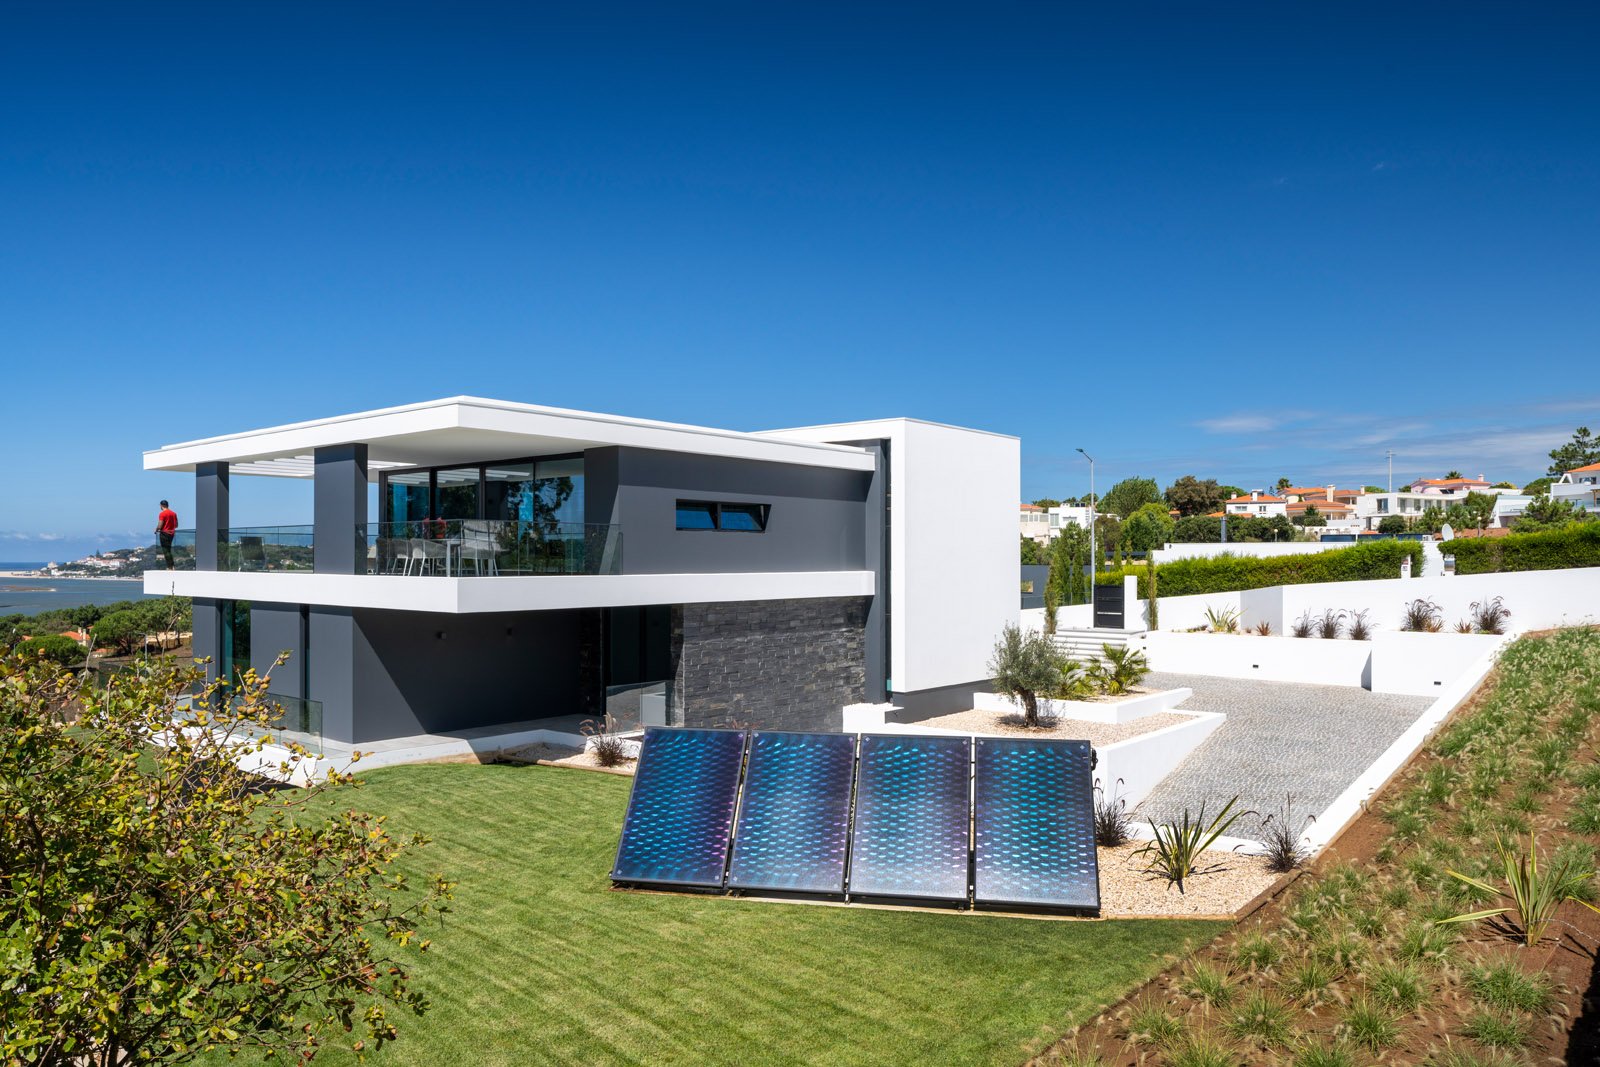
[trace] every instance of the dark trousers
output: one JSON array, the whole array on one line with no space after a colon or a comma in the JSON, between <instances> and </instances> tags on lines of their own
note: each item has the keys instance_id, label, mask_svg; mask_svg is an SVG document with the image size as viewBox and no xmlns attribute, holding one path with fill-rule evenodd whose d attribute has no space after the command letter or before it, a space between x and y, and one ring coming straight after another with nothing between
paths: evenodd
<instances>
[{"instance_id":1,"label":"dark trousers","mask_svg":"<svg viewBox=\"0 0 1600 1067\"><path fill-rule=\"evenodd\" d=\"M175 535L171 533L162 532L158 534L160 546L165 559L166 569L175 570L175 562L172 547Z\"/></svg>"}]
</instances>

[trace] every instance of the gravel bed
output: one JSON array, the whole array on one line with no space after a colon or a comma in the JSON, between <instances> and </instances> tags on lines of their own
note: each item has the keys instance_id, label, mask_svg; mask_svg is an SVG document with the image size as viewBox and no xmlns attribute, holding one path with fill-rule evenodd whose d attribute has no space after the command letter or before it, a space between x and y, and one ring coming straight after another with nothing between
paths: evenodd
<instances>
[{"instance_id":1,"label":"gravel bed","mask_svg":"<svg viewBox=\"0 0 1600 1067\"><path fill-rule=\"evenodd\" d=\"M1205 866L1217 866L1216 870L1187 879L1182 893L1162 876L1146 873L1147 857L1133 855L1144 843L1136 842L1114 848L1098 848L1102 916L1135 916L1216 915L1231 914L1251 901L1280 877L1267 869L1265 858L1215 850L1204 852Z\"/></svg>"},{"instance_id":2,"label":"gravel bed","mask_svg":"<svg viewBox=\"0 0 1600 1067\"><path fill-rule=\"evenodd\" d=\"M1087 741L1098 747L1191 720L1190 716L1168 712L1151 714L1122 724L1109 724L1062 718L1041 718L1045 726L1030 728L1022 725L1021 713L968 710L919 721L915 725L941 729L988 735L1014 735L1044 738L1061 738Z\"/></svg>"}]
</instances>

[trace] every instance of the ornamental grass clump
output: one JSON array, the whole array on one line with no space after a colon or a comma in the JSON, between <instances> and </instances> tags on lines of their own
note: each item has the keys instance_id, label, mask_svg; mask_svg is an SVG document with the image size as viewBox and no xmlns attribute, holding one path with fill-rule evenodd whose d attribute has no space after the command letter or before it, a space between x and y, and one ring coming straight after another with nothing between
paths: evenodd
<instances>
[{"instance_id":1,"label":"ornamental grass clump","mask_svg":"<svg viewBox=\"0 0 1600 1067\"><path fill-rule=\"evenodd\" d=\"M1315 821L1315 817L1308 815L1296 822L1292 808L1292 795L1286 795L1285 803L1279 812L1267 818L1264 828L1264 854L1269 869L1275 873L1286 873L1300 867L1306 857L1307 851L1304 841L1306 827Z\"/></svg>"},{"instance_id":2,"label":"ornamental grass clump","mask_svg":"<svg viewBox=\"0 0 1600 1067\"><path fill-rule=\"evenodd\" d=\"M1442 627L1443 617L1440 605L1423 598L1418 598L1408 603L1404 609L1401 626L1401 631L1416 632L1438 632Z\"/></svg>"},{"instance_id":3,"label":"ornamental grass clump","mask_svg":"<svg viewBox=\"0 0 1600 1067\"><path fill-rule=\"evenodd\" d=\"M1096 846L1111 848L1126 844L1132 837L1133 818L1127 807L1125 798L1120 795L1120 788L1123 784L1122 778L1116 781L1113 792L1108 794L1097 779L1095 783L1095 815L1094 819Z\"/></svg>"}]
</instances>

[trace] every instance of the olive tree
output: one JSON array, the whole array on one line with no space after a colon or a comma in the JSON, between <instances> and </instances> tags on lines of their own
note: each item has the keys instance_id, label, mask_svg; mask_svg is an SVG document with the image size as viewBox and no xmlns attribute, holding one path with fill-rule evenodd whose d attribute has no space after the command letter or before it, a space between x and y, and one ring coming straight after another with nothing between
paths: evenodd
<instances>
[{"instance_id":1,"label":"olive tree","mask_svg":"<svg viewBox=\"0 0 1600 1067\"><path fill-rule=\"evenodd\" d=\"M398 1037L391 1008L420 1013L427 1003L411 983L403 956L428 947L416 932L423 919L444 910L452 887L437 876L415 887L395 867L398 857L424 843L420 836L392 834L381 817L353 811L355 780L337 772L306 788L280 787L240 766L265 759L263 736L279 711L265 694L266 682L247 670L231 699L214 687L185 700L199 673L156 663L123 672L98 688L48 663L17 654L0 660L0 1021L0 1064L84 1066L187 1062L214 1050L287 1060L306 1060L334 1044L360 1054ZM294 749L288 761L267 765L281 779L303 771L304 749Z\"/></svg>"},{"instance_id":2,"label":"olive tree","mask_svg":"<svg viewBox=\"0 0 1600 1067\"><path fill-rule=\"evenodd\" d=\"M988 667L996 692L1013 697L1023 705L1025 726L1039 727L1037 700L1039 694L1055 691L1062 684L1065 662L1047 636L1007 624L996 643Z\"/></svg>"}]
</instances>

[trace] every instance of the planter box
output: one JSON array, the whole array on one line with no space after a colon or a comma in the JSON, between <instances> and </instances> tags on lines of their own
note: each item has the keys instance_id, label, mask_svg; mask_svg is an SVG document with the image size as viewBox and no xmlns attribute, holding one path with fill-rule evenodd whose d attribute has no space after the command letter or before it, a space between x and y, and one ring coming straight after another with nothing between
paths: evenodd
<instances>
[{"instance_id":1,"label":"planter box","mask_svg":"<svg viewBox=\"0 0 1600 1067\"><path fill-rule=\"evenodd\" d=\"M1186 687L1152 693L1138 694L1100 701L1075 701L1044 699L1037 701L1040 715L1106 724L1120 724L1175 708L1192 695L1192 691ZM993 693L975 693L973 703L974 710L1009 714L1021 714L1021 704L1010 697Z\"/></svg>"},{"instance_id":2,"label":"planter box","mask_svg":"<svg viewBox=\"0 0 1600 1067\"><path fill-rule=\"evenodd\" d=\"M1373 642L1344 639L1328 640L1317 638L1153 631L1138 639L1153 671L1263 680L1358 687L1369 684Z\"/></svg>"}]
</instances>

